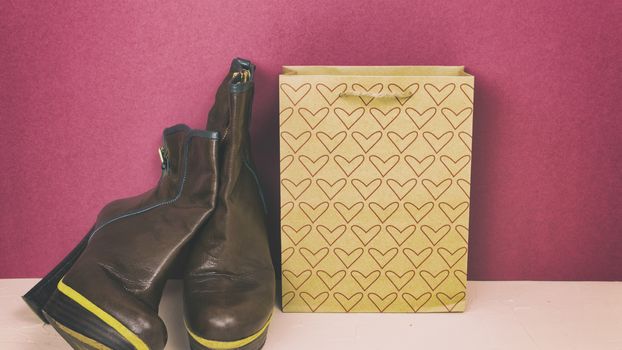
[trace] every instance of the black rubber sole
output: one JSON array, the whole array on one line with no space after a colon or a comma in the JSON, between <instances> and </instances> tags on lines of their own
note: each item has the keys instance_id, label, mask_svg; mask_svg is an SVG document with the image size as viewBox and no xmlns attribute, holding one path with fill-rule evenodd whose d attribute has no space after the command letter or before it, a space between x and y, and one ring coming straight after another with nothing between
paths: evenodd
<instances>
[{"instance_id":1,"label":"black rubber sole","mask_svg":"<svg viewBox=\"0 0 622 350\"><path fill-rule=\"evenodd\" d=\"M37 316L45 323L50 323L43 313L43 309L54 293L56 292L58 283L72 266L79 257L86 247L91 234L89 232L69 254L53 269L22 297L22 298Z\"/></svg>"},{"instance_id":2,"label":"black rubber sole","mask_svg":"<svg viewBox=\"0 0 622 350\"><path fill-rule=\"evenodd\" d=\"M262 334L256 339L248 344L241 347L226 349L229 350L258 350L262 349L266 341L267 337L268 329L266 328ZM191 350L223 350L221 349L215 349L203 346L199 343L190 335L188 335Z\"/></svg>"},{"instance_id":3,"label":"black rubber sole","mask_svg":"<svg viewBox=\"0 0 622 350\"><path fill-rule=\"evenodd\" d=\"M47 320L64 339L71 345L75 347L77 343L81 350L89 347L97 349L93 344L98 344L114 350L135 350L133 345L115 330L95 315L71 299L60 292L56 292L50 299L42 312Z\"/></svg>"},{"instance_id":4,"label":"black rubber sole","mask_svg":"<svg viewBox=\"0 0 622 350\"><path fill-rule=\"evenodd\" d=\"M52 318L48 316L43 311L45 317L49 323L74 350L115 350L108 347L103 344L96 342L95 340L89 339L73 330L61 324Z\"/></svg>"}]
</instances>

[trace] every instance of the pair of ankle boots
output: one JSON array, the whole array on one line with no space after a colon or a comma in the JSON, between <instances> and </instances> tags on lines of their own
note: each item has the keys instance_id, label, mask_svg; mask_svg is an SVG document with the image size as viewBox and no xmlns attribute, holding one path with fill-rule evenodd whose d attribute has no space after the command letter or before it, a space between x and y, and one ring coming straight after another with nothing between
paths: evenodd
<instances>
[{"instance_id":1,"label":"pair of ankle boots","mask_svg":"<svg viewBox=\"0 0 622 350\"><path fill-rule=\"evenodd\" d=\"M166 329L158 314L158 307L165 284L174 265L184 263L184 317L191 349L260 349L265 341L275 298L274 268L271 261L265 219L265 205L251 159L249 129L253 92L254 65L244 59L234 59L229 72L217 92L215 103L210 112L206 130L193 130L182 124L164 130L161 149L162 175L156 187L140 196L110 202L99 214L95 224L86 236L67 257L23 297L45 323L50 323L74 349L153 350L164 349L167 339Z\"/></svg>"}]
</instances>

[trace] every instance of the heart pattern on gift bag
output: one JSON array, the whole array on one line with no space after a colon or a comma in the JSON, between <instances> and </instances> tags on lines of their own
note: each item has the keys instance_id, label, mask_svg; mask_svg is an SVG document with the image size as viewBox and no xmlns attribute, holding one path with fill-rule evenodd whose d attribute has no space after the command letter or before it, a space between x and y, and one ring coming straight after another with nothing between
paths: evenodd
<instances>
[{"instance_id":1,"label":"heart pattern on gift bag","mask_svg":"<svg viewBox=\"0 0 622 350\"><path fill-rule=\"evenodd\" d=\"M428 77L413 77L380 82L377 78L339 81L322 76L307 76L304 80L283 76L280 85L279 133L280 139L281 211L283 310L294 312L456 312L464 310L466 301L466 275L473 107L473 83L468 76L434 80Z\"/></svg>"}]
</instances>

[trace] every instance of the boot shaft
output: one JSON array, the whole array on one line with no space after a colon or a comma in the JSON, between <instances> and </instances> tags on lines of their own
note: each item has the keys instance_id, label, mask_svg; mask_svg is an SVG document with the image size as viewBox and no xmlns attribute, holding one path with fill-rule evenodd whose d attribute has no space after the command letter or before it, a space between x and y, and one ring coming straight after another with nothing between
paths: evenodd
<instances>
[{"instance_id":1,"label":"boot shaft","mask_svg":"<svg viewBox=\"0 0 622 350\"><path fill-rule=\"evenodd\" d=\"M223 180L222 187L226 192L231 190L230 186L236 182L240 171L244 163L251 164L250 140L250 125L254 87L254 74L255 66L245 59L234 59L228 73L218 89L214 105L210 111L207 125L208 129L218 131L221 136L222 160L221 175Z\"/></svg>"},{"instance_id":2,"label":"boot shaft","mask_svg":"<svg viewBox=\"0 0 622 350\"><path fill-rule=\"evenodd\" d=\"M90 235L89 244L74 266L65 276L65 280L76 288L91 291L91 297L105 299L105 293L112 292L96 286L105 284L107 279L113 279L118 286L152 307L157 307L162 290L176 257L215 208L219 177L218 168L219 146L218 133L212 131L192 130L183 124L165 130L162 151L162 175L156 188L141 195L112 202L102 210Z\"/></svg>"},{"instance_id":3,"label":"boot shaft","mask_svg":"<svg viewBox=\"0 0 622 350\"><path fill-rule=\"evenodd\" d=\"M179 124L164 130L162 138L162 145L158 150L160 155L162 172L156 187L138 196L117 200L107 204L100 212L94 227L96 231L119 216L135 215L134 211L143 211L153 206L184 206L189 204L213 208L215 197L213 192L217 190L218 172L218 166L220 154L220 145L218 139L218 133L213 131L193 130L184 124Z\"/></svg>"},{"instance_id":4,"label":"boot shaft","mask_svg":"<svg viewBox=\"0 0 622 350\"><path fill-rule=\"evenodd\" d=\"M209 199L214 197L212 191L217 188L217 183L219 148L218 133L213 131L191 130L188 126L180 124L165 130L163 134L163 144L159 150L162 163L162 174L157 189L163 197L175 202L178 206L188 202L204 205L213 206Z\"/></svg>"},{"instance_id":5,"label":"boot shaft","mask_svg":"<svg viewBox=\"0 0 622 350\"><path fill-rule=\"evenodd\" d=\"M236 58L232 63L229 71L218 89L214 105L209 113L208 128L217 130L222 135L221 140L220 182L216 206L212 219L203 227L196 240L197 245L190 257L187 272L192 270L209 271L227 270L237 273L245 273L258 269L273 269L269 251L268 235L266 225L266 208L259 181L252 164L250 152L250 124L254 84L253 80L255 67L248 61Z\"/></svg>"}]
</instances>

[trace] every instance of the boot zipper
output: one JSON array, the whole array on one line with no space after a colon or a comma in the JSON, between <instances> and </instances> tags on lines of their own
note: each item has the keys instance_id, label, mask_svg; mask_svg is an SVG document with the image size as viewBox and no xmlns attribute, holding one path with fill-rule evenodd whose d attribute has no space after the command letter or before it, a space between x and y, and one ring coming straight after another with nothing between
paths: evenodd
<instances>
[{"instance_id":1,"label":"boot zipper","mask_svg":"<svg viewBox=\"0 0 622 350\"><path fill-rule=\"evenodd\" d=\"M88 240L90 241L95 234L110 223L132 216L146 212L158 207L169 205L177 201L181 196L186 181L188 169L188 155L189 141L185 141L183 149L183 156L181 164L183 164L183 170L180 183L176 195L172 198L151 205L147 207L140 208L126 213L110 219L96 227L92 231ZM167 169L169 165L169 157L168 150L165 146L159 147L159 152L162 163L162 169Z\"/></svg>"},{"instance_id":2,"label":"boot zipper","mask_svg":"<svg viewBox=\"0 0 622 350\"><path fill-rule=\"evenodd\" d=\"M243 162L246 167L252 175L256 183L258 190L259 195L263 206L264 212L266 215L268 212L267 205L265 199L259 180L257 175L250 165L247 159L244 159Z\"/></svg>"}]
</instances>

